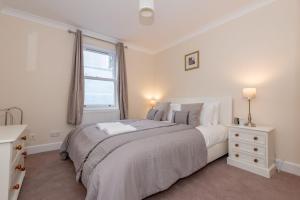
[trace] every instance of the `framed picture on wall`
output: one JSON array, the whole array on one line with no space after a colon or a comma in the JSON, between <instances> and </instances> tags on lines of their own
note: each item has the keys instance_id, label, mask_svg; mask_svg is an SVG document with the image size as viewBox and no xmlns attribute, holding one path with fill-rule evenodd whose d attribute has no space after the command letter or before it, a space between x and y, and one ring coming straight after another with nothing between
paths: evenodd
<instances>
[{"instance_id":1,"label":"framed picture on wall","mask_svg":"<svg viewBox=\"0 0 300 200\"><path fill-rule=\"evenodd\" d=\"M185 56L185 71L188 71L194 69L199 68L199 51L195 51L195 52L190 53L186 55Z\"/></svg>"}]
</instances>

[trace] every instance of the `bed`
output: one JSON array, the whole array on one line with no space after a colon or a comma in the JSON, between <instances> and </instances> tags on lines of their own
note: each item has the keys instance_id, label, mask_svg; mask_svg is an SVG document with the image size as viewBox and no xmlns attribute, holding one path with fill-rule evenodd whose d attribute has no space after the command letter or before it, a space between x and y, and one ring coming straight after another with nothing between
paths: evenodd
<instances>
[{"instance_id":1,"label":"bed","mask_svg":"<svg viewBox=\"0 0 300 200\"><path fill-rule=\"evenodd\" d=\"M73 130L66 138L61 148L61 154L63 158L71 158L75 167L77 181L81 181L87 189L87 193L86 200L139 200L156 193L167 189L179 179L186 177L201 169L209 163L222 156L227 154L227 131L225 125L230 124L232 120L232 100L229 96L220 98L173 98L168 100L172 102L183 103L207 103L217 101L220 103L219 110L219 121L218 125L212 127L200 126L196 128L186 125L167 122L159 122L151 120L126 120L121 122L137 128L136 131L115 135L109 135L101 130L95 124L91 125L84 125Z\"/></svg>"}]
</instances>

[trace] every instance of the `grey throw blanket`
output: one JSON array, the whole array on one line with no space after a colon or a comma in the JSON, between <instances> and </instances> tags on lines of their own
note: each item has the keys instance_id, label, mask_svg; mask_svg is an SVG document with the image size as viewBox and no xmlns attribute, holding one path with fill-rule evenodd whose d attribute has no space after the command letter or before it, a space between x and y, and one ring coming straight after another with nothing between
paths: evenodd
<instances>
[{"instance_id":1,"label":"grey throw blanket","mask_svg":"<svg viewBox=\"0 0 300 200\"><path fill-rule=\"evenodd\" d=\"M207 159L207 151L204 139L201 133L197 130L189 126L183 125L177 125L172 123L143 120L136 121L132 120L126 120L121 123L129 124L137 128L137 131L110 136L98 129L96 125L86 125L73 130L66 138L61 148L61 155L65 158L69 157L73 161L76 171L77 180L81 180L87 189L86 200L140 200L150 195L166 189L179 179L189 175L206 165Z\"/></svg>"}]
</instances>

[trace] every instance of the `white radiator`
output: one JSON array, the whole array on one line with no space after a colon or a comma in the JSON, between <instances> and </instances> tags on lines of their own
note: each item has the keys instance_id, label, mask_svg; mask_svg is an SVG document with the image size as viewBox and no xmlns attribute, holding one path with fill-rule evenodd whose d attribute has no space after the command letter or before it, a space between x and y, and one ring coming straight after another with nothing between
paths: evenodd
<instances>
[{"instance_id":1,"label":"white radiator","mask_svg":"<svg viewBox=\"0 0 300 200\"><path fill-rule=\"evenodd\" d=\"M96 123L101 122L105 122L119 120L119 110L115 109L106 109L102 110L85 110L83 116L83 124Z\"/></svg>"}]
</instances>

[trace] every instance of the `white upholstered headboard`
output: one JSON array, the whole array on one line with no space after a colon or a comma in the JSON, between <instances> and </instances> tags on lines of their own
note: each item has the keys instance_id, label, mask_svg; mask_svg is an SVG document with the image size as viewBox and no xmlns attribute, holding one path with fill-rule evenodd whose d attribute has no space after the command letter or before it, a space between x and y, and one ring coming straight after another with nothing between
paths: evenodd
<instances>
[{"instance_id":1,"label":"white upholstered headboard","mask_svg":"<svg viewBox=\"0 0 300 200\"><path fill-rule=\"evenodd\" d=\"M166 100L171 102L174 103L182 103L180 104L187 103L200 103L215 102L219 102L220 104L220 110L219 115L220 123L224 125L228 125L232 124L233 118L233 116L232 97L228 96L224 96L226 97L195 97L189 98L191 97L177 98L167 98Z\"/></svg>"}]
</instances>

